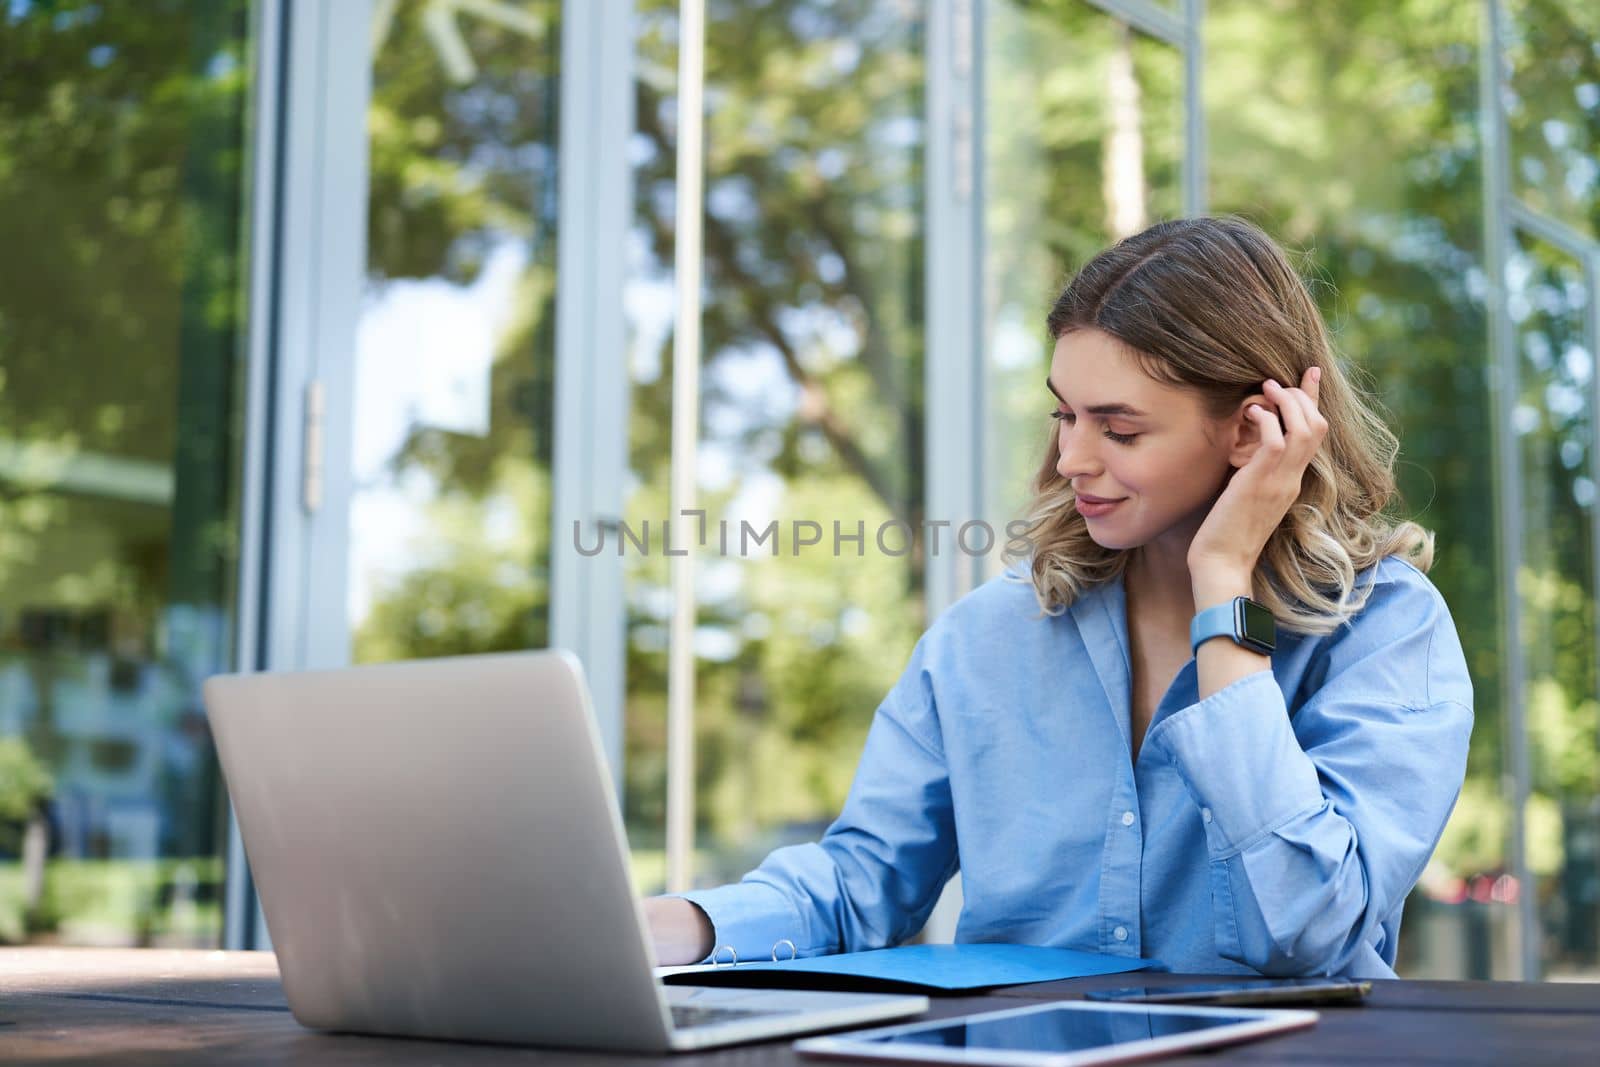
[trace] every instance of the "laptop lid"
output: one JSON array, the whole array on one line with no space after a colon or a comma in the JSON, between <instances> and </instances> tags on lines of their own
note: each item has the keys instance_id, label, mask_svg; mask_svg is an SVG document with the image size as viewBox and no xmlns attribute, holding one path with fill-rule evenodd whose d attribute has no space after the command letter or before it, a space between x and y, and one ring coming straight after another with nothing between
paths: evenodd
<instances>
[{"instance_id":1,"label":"laptop lid","mask_svg":"<svg viewBox=\"0 0 1600 1067\"><path fill-rule=\"evenodd\" d=\"M388 1034L652 1051L670 1047L669 1026L628 861L621 819L589 706L581 665L568 651L552 650L376 665L326 671L215 676L203 683L208 715L294 1016L305 1026Z\"/></svg>"}]
</instances>

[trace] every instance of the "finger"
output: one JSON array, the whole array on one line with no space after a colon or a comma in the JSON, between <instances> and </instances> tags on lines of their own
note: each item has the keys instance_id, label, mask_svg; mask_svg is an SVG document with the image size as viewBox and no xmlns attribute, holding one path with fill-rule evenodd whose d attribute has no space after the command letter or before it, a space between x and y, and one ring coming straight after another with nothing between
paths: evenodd
<instances>
[{"instance_id":1,"label":"finger","mask_svg":"<svg viewBox=\"0 0 1600 1067\"><path fill-rule=\"evenodd\" d=\"M1279 419L1280 430L1282 425L1278 412L1279 403L1283 399L1276 382L1269 380L1264 382L1262 391L1246 400L1246 411L1251 406L1259 406L1267 413Z\"/></svg>"},{"instance_id":2,"label":"finger","mask_svg":"<svg viewBox=\"0 0 1600 1067\"><path fill-rule=\"evenodd\" d=\"M1315 396L1300 392L1299 399L1303 407L1305 418L1313 440L1319 443L1326 434L1329 427L1328 421L1318 408Z\"/></svg>"},{"instance_id":3,"label":"finger","mask_svg":"<svg viewBox=\"0 0 1600 1067\"><path fill-rule=\"evenodd\" d=\"M1289 397L1299 406L1308 430L1307 442L1313 452L1329 429L1327 421L1318 408L1317 395L1321 373L1320 368L1309 368L1305 377L1311 389L1296 389L1286 390Z\"/></svg>"},{"instance_id":4,"label":"finger","mask_svg":"<svg viewBox=\"0 0 1600 1067\"><path fill-rule=\"evenodd\" d=\"M1275 455L1281 453L1285 446L1284 436L1276 413L1264 405L1252 404L1247 410L1247 415L1256 422L1261 440L1261 450Z\"/></svg>"},{"instance_id":5,"label":"finger","mask_svg":"<svg viewBox=\"0 0 1600 1067\"><path fill-rule=\"evenodd\" d=\"M1286 409L1294 408L1295 415L1285 414L1285 423L1289 431L1290 446L1302 460L1309 460L1319 447L1328 430L1327 420L1318 410L1315 389L1320 376L1320 368L1310 368L1303 377L1304 381L1314 388L1309 392L1304 389L1281 389L1282 406Z\"/></svg>"},{"instance_id":6,"label":"finger","mask_svg":"<svg viewBox=\"0 0 1600 1067\"><path fill-rule=\"evenodd\" d=\"M1319 367L1314 366L1307 369L1302 377L1301 388L1310 398L1314 406L1319 405L1320 393L1320 384L1323 370Z\"/></svg>"},{"instance_id":7,"label":"finger","mask_svg":"<svg viewBox=\"0 0 1600 1067\"><path fill-rule=\"evenodd\" d=\"M1310 435L1302 402L1305 395L1298 390L1289 389L1270 379L1265 383L1264 392L1276 405L1283 422L1285 437L1291 440L1301 440Z\"/></svg>"}]
</instances>

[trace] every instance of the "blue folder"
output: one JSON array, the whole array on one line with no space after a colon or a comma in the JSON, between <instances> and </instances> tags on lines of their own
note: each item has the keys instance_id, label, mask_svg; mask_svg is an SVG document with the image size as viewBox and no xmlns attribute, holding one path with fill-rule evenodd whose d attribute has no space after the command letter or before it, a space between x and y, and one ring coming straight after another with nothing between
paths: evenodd
<instances>
[{"instance_id":1,"label":"blue folder","mask_svg":"<svg viewBox=\"0 0 1600 1067\"><path fill-rule=\"evenodd\" d=\"M1159 961L1027 945L978 943L917 945L773 962L753 962L676 972L663 980L675 984L749 986L864 991L893 990L928 992L952 992L1163 968Z\"/></svg>"}]
</instances>

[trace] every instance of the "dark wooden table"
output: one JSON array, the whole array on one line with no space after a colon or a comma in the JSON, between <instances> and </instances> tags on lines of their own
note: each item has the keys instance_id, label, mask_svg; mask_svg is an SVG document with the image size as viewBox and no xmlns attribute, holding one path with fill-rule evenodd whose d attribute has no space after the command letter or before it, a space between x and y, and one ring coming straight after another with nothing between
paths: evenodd
<instances>
[{"instance_id":1,"label":"dark wooden table","mask_svg":"<svg viewBox=\"0 0 1600 1067\"><path fill-rule=\"evenodd\" d=\"M272 954L197 951L21 948L0 950L0 1064L377 1064L646 1063L676 1067L799 1067L787 1039L690 1056L646 1057L319 1034L301 1028L288 1012ZM1321 1022L1311 1030L1166 1062L1329 1064L1600 1064L1600 985L1466 982L1380 981L1362 1007L1321 1008ZM1130 976L1122 975L1009 988L987 996L935 997L931 1016L944 1016L1015 1006L1020 1002L1077 999L1085 990L1130 984ZM1199 976L1158 975L1139 978L1143 984L1177 984L1206 979Z\"/></svg>"}]
</instances>

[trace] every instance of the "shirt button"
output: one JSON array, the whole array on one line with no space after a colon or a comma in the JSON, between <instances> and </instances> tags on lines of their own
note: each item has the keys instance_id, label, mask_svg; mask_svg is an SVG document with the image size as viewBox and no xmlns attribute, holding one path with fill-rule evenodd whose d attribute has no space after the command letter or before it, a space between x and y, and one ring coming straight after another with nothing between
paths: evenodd
<instances>
[{"instance_id":1,"label":"shirt button","mask_svg":"<svg viewBox=\"0 0 1600 1067\"><path fill-rule=\"evenodd\" d=\"M1128 931L1125 926L1119 925L1112 932L1117 941L1126 941L1128 937Z\"/></svg>"},{"instance_id":2,"label":"shirt button","mask_svg":"<svg viewBox=\"0 0 1600 1067\"><path fill-rule=\"evenodd\" d=\"M1201 811L1202 818L1205 823L1210 824L1213 820L1212 810L1208 807L1204 807Z\"/></svg>"},{"instance_id":3,"label":"shirt button","mask_svg":"<svg viewBox=\"0 0 1600 1067\"><path fill-rule=\"evenodd\" d=\"M1125 827L1132 826L1135 821L1135 814L1130 810L1124 812L1121 817L1121 822Z\"/></svg>"}]
</instances>

